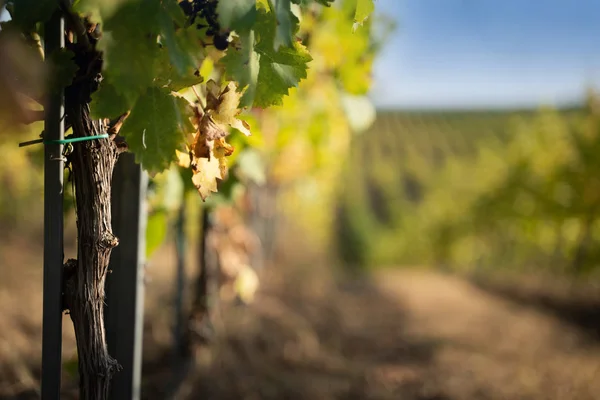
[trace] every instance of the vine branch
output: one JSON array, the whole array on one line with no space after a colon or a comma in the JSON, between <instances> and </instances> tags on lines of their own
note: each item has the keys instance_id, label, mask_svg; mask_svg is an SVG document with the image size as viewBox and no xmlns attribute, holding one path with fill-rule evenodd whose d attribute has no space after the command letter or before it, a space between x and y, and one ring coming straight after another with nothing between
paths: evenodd
<instances>
[{"instance_id":1,"label":"vine branch","mask_svg":"<svg viewBox=\"0 0 600 400\"><path fill-rule=\"evenodd\" d=\"M61 0L60 5L61 10L64 14L71 31L75 34L77 38L77 42L83 46L87 50L91 49L91 44L88 35L88 31L83 21L80 16L75 13L71 11L71 0Z\"/></svg>"}]
</instances>

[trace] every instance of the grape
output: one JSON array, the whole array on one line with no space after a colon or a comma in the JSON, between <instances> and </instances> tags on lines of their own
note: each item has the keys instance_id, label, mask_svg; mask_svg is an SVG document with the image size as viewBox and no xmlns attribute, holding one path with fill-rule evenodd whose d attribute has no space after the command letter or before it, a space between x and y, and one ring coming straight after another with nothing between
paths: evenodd
<instances>
[{"instance_id":1,"label":"grape","mask_svg":"<svg viewBox=\"0 0 600 400\"><path fill-rule=\"evenodd\" d=\"M189 16L193 15L193 5L188 0L184 0L180 2L179 1L179 5L186 16Z\"/></svg>"},{"instance_id":2,"label":"grape","mask_svg":"<svg viewBox=\"0 0 600 400\"><path fill-rule=\"evenodd\" d=\"M227 33L225 34L219 34L215 35L213 39L213 43L216 49L223 51L227 49L229 44L228 37L229 39L229 34Z\"/></svg>"},{"instance_id":3,"label":"grape","mask_svg":"<svg viewBox=\"0 0 600 400\"><path fill-rule=\"evenodd\" d=\"M218 0L183 0L179 2L179 4L183 12L188 18L188 24L193 25L197 18L203 18L207 23L199 23L195 25L197 29L207 28L206 35L213 38L213 45L220 50L226 50L229 44L229 32L221 30L216 12L217 8Z\"/></svg>"}]
</instances>

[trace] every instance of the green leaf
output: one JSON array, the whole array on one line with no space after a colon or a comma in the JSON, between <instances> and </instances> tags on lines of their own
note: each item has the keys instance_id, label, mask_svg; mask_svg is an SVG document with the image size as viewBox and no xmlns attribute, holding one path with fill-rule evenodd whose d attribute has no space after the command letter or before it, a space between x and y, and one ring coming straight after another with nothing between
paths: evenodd
<instances>
[{"instance_id":1,"label":"green leaf","mask_svg":"<svg viewBox=\"0 0 600 400\"><path fill-rule=\"evenodd\" d=\"M108 18L114 14L124 3L131 2L131 0L73 0L72 10L82 15L89 16L91 21L104 24L104 19Z\"/></svg>"},{"instance_id":2,"label":"green leaf","mask_svg":"<svg viewBox=\"0 0 600 400\"><path fill-rule=\"evenodd\" d=\"M259 60L260 56L254 49L255 39L255 35L254 31L250 31L240 36L240 50L229 49L225 57L221 60L225 66L228 75L238 82L240 88L247 88L240 101L240 107L251 106L254 100L259 76L260 65Z\"/></svg>"},{"instance_id":3,"label":"green leaf","mask_svg":"<svg viewBox=\"0 0 600 400\"><path fill-rule=\"evenodd\" d=\"M217 14L221 28L228 30L233 30L237 32L245 32L252 28L256 19L256 0L230 0L226 1L219 1L217 8Z\"/></svg>"},{"instance_id":4,"label":"green leaf","mask_svg":"<svg viewBox=\"0 0 600 400\"><path fill-rule=\"evenodd\" d=\"M161 12L159 1L138 1L127 2L122 6L110 17L105 19L102 37L98 43L98 47L103 51L104 69L109 71L112 82L118 92L122 94L132 103L136 97L143 93L147 87L151 86L157 73L157 59L159 59L159 48L157 40L160 29L159 16Z\"/></svg>"},{"instance_id":5,"label":"green leaf","mask_svg":"<svg viewBox=\"0 0 600 400\"><path fill-rule=\"evenodd\" d=\"M36 24L45 22L49 20L58 5L58 1L54 0L18 0L13 2L12 21L24 31L29 32L34 30Z\"/></svg>"},{"instance_id":6,"label":"green leaf","mask_svg":"<svg viewBox=\"0 0 600 400\"><path fill-rule=\"evenodd\" d=\"M193 128L188 118L187 109L188 103L183 99L173 96L166 90L154 87L148 89L146 93L139 98L131 111L131 115L127 118L122 128L121 133L126 139L129 149L135 154L136 160L146 170L152 173L158 173L168 168L169 164L176 159L175 150L180 149L185 137L183 132L192 132Z\"/></svg>"},{"instance_id":7,"label":"green leaf","mask_svg":"<svg viewBox=\"0 0 600 400\"><path fill-rule=\"evenodd\" d=\"M203 52L198 31L194 26L187 28L185 15L175 1L160 2L156 0L150 1L133 0L121 6L110 16L105 19L104 34L98 45L104 51L104 65L110 76L116 91L121 94L131 103L150 86L165 86L175 91L200 83L202 78L194 74L200 63Z\"/></svg>"},{"instance_id":8,"label":"green leaf","mask_svg":"<svg viewBox=\"0 0 600 400\"><path fill-rule=\"evenodd\" d=\"M189 66L181 74L173 65L169 59L169 52L164 48L159 50L159 55L157 59L157 62L159 66L158 76L155 78L154 82L156 86L164 86L176 92L191 86L197 85L203 81L203 77L197 71L197 69Z\"/></svg>"},{"instance_id":9,"label":"green leaf","mask_svg":"<svg viewBox=\"0 0 600 400\"><path fill-rule=\"evenodd\" d=\"M276 51L282 46L293 47L293 34L295 31L295 24L293 24L292 19L293 18L297 20L291 11L291 5L290 0L272 0L274 3L274 10L276 17L276 32L274 40L274 47Z\"/></svg>"},{"instance_id":10,"label":"green leaf","mask_svg":"<svg viewBox=\"0 0 600 400\"><path fill-rule=\"evenodd\" d=\"M166 210L157 210L149 215L148 218L146 230L146 257L148 257L156 250L157 250L164 241L167 235L168 225L168 216Z\"/></svg>"},{"instance_id":11,"label":"green leaf","mask_svg":"<svg viewBox=\"0 0 600 400\"><path fill-rule=\"evenodd\" d=\"M115 87L110 81L110 77L106 77L102 82L98 91L94 92L91 97L92 99L90 107L91 107L91 114L93 118L115 118L121 115L130 109L137 99L136 98L131 102L124 96L117 91Z\"/></svg>"},{"instance_id":12,"label":"green leaf","mask_svg":"<svg viewBox=\"0 0 600 400\"><path fill-rule=\"evenodd\" d=\"M185 24L185 16L180 8L175 1L167 1L162 4L163 8L159 15L161 31L161 38L165 45L170 59L170 65L174 66L180 76L195 70L196 65L200 63L193 55L201 53L201 48L198 40L193 41L191 37L187 35L188 30L184 28ZM176 33L174 22L178 24L180 28ZM196 31L195 27L190 28Z\"/></svg>"},{"instance_id":13,"label":"green leaf","mask_svg":"<svg viewBox=\"0 0 600 400\"><path fill-rule=\"evenodd\" d=\"M304 7L308 7L309 5L313 3L317 3L326 7L328 7L336 0L292 0L292 3L300 5Z\"/></svg>"},{"instance_id":14,"label":"green leaf","mask_svg":"<svg viewBox=\"0 0 600 400\"><path fill-rule=\"evenodd\" d=\"M331 6L331 4L336 0L315 0L317 3L327 7Z\"/></svg>"},{"instance_id":15,"label":"green leaf","mask_svg":"<svg viewBox=\"0 0 600 400\"><path fill-rule=\"evenodd\" d=\"M362 25L364 22L374 10L374 0L357 0L355 15L354 20L356 24Z\"/></svg>"},{"instance_id":16,"label":"green leaf","mask_svg":"<svg viewBox=\"0 0 600 400\"><path fill-rule=\"evenodd\" d=\"M75 55L72 51L63 48L55 51L50 54L47 59L49 61L51 72L50 76L51 78L51 86L52 90L61 90L68 86L72 83L74 77L79 68L73 59Z\"/></svg>"},{"instance_id":17,"label":"green leaf","mask_svg":"<svg viewBox=\"0 0 600 400\"><path fill-rule=\"evenodd\" d=\"M297 86L301 79L306 78L307 63L312 60L307 50L301 44L294 42L292 47L281 47L274 51L274 43L277 22L272 13L259 9L255 31L240 36L240 49L231 49L221 61L225 67L227 76L240 83L240 88L247 88L240 102L240 107L249 107L253 105L257 107L265 107L282 104L282 97L288 94L289 88Z\"/></svg>"}]
</instances>

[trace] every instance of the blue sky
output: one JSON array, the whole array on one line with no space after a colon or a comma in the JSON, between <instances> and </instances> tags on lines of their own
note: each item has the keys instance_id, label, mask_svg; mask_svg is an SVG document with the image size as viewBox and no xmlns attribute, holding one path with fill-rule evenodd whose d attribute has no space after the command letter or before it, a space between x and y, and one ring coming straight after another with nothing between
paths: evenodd
<instances>
[{"instance_id":1,"label":"blue sky","mask_svg":"<svg viewBox=\"0 0 600 400\"><path fill-rule=\"evenodd\" d=\"M560 104L580 100L587 84L595 84L600 88L600 1L596 0L375 0L376 10L397 20L397 29L392 35L375 65L374 75L375 81L371 96L378 107L427 108L450 108L533 106L541 104Z\"/></svg>"}]
</instances>

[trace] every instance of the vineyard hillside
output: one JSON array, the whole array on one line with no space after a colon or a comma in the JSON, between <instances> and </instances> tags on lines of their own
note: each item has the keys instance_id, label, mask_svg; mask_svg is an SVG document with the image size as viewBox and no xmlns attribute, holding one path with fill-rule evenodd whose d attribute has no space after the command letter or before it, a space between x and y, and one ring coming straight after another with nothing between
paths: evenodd
<instances>
[{"instance_id":1,"label":"vineyard hillside","mask_svg":"<svg viewBox=\"0 0 600 400\"><path fill-rule=\"evenodd\" d=\"M579 163L590 169L595 162L585 155L584 147L597 146L598 133L593 126L597 118L591 102L596 101L589 98L584 106L559 109L544 107L534 109L488 110L378 110L376 121L368 131L355 138L345 168L346 189L338 198L336 240L342 260L351 267L361 268L390 265L424 265L460 269L480 268L486 265L523 268L527 265L553 264L550 269L564 270L579 262L578 269L586 271L593 270L597 259L591 254L582 261L575 260L583 221L578 219L587 205L576 204L572 179L584 182L593 178L592 173L576 171L573 165ZM561 148L573 157L568 161L557 154ZM548 249L560 241L559 250L553 253ZM571 193L557 199L559 190ZM587 138L587 145L580 144L581 137ZM513 244L514 251L505 251Z\"/></svg>"}]
</instances>

